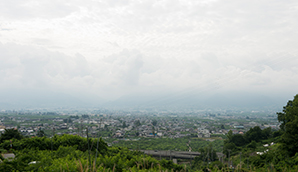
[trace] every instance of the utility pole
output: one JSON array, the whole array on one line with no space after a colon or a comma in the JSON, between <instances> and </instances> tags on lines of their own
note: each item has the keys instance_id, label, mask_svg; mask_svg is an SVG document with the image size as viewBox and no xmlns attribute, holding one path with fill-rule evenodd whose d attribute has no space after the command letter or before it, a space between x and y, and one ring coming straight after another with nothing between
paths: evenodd
<instances>
[{"instance_id":1,"label":"utility pole","mask_svg":"<svg viewBox=\"0 0 298 172\"><path fill-rule=\"evenodd\" d=\"M223 151L223 146L222 149L222 163L223 165L223 160L224 156Z\"/></svg>"},{"instance_id":2,"label":"utility pole","mask_svg":"<svg viewBox=\"0 0 298 172\"><path fill-rule=\"evenodd\" d=\"M89 161L89 167L91 167L91 163L90 160L91 162L90 153L90 148L89 144L88 131L88 126L86 129L87 140L88 148L89 158L88 163Z\"/></svg>"},{"instance_id":3,"label":"utility pole","mask_svg":"<svg viewBox=\"0 0 298 172\"><path fill-rule=\"evenodd\" d=\"M160 161L161 159L161 151L159 149L160 155Z\"/></svg>"},{"instance_id":4,"label":"utility pole","mask_svg":"<svg viewBox=\"0 0 298 172\"><path fill-rule=\"evenodd\" d=\"M95 167L96 169L96 164L98 152L99 142L99 138L98 136L97 143L96 153L95 160Z\"/></svg>"},{"instance_id":5,"label":"utility pole","mask_svg":"<svg viewBox=\"0 0 298 172\"><path fill-rule=\"evenodd\" d=\"M208 160L207 158L208 162L207 160L208 164L208 168L209 166L209 162L210 164L209 159L210 161L209 154L209 147L208 149L208 155L207 153Z\"/></svg>"},{"instance_id":6,"label":"utility pole","mask_svg":"<svg viewBox=\"0 0 298 172\"><path fill-rule=\"evenodd\" d=\"M211 146L211 163L213 160L213 150Z\"/></svg>"},{"instance_id":7,"label":"utility pole","mask_svg":"<svg viewBox=\"0 0 298 172\"><path fill-rule=\"evenodd\" d=\"M206 156L203 155L204 162L203 166L205 166L205 162ZM204 153L205 155L205 152Z\"/></svg>"},{"instance_id":8,"label":"utility pole","mask_svg":"<svg viewBox=\"0 0 298 172\"><path fill-rule=\"evenodd\" d=\"M82 123L83 121L81 117L81 122L80 126L81 130L81 137L83 137L83 132Z\"/></svg>"},{"instance_id":9,"label":"utility pole","mask_svg":"<svg viewBox=\"0 0 298 172\"><path fill-rule=\"evenodd\" d=\"M240 152L240 170L241 168L241 158L242 152Z\"/></svg>"},{"instance_id":10,"label":"utility pole","mask_svg":"<svg viewBox=\"0 0 298 172\"><path fill-rule=\"evenodd\" d=\"M166 159L168 154L167 153L169 151L166 151L166 157Z\"/></svg>"},{"instance_id":11,"label":"utility pole","mask_svg":"<svg viewBox=\"0 0 298 172\"><path fill-rule=\"evenodd\" d=\"M51 144L51 151L53 151L53 143L52 142L54 141L52 141L55 134L55 128L53 127L52 135Z\"/></svg>"},{"instance_id":12,"label":"utility pole","mask_svg":"<svg viewBox=\"0 0 298 172\"><path fill-rule=\"evenodd\" d=\"M229 156L228 159L228 164L230 168L230 154L231 150L229 148L228 150L229 154L227 155Z\"/></svg>"}]
</instances>

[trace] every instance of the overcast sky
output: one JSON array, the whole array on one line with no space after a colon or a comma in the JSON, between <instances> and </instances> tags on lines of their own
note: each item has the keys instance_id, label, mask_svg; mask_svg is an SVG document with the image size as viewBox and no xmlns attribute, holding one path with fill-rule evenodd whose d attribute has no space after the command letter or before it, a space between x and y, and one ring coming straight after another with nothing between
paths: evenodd
<instances>
[{"instance_id":1,"label":"overcast sky","mask_svg":"<svg viewBox=\"0 0 298 172\"><path fill-rule=\"evenodd\" d=\"M248 92L261 93L267 95L285 95L291 98L298 92L298 19L298 2L293 0L195 0L88 0L0 0L0 89L11 92L33 89L67 94L75 96L86 95L97 96L107 100L113 100L125 95L138 94L157 94L167 92L173 94L181 94L192 91L201 92L221 92L234 90Z\"/></svg>"}]
</instances>

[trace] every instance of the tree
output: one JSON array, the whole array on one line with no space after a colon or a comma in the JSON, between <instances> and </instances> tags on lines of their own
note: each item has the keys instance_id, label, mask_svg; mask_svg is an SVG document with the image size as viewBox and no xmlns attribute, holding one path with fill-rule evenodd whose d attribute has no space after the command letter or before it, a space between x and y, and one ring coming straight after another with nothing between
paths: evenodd
<instances>
[{"instance_id":1,"label":"tree","mask_svg":"<svg viewBox=\"0 0 298 172\"><path fill-rule=\"evenodd\" d=\"M67 123L72 123L72 122L71 118L67 118L62 120L64 121L62 122Z\"/></svg>"},{"instance_id":2,"label":"tree","mask_svg":"<svg viewBox=\"0 0 298 172\"><path fill-rule=\"evenodd\" d=\"M282 145L282 149L284 149L291 156L295 155L298 151L298 104L298 93L294 98L293 100L288 100L287 105L283 107L283 111L278 113L277 112L278 117L278 121L281 122L280 129L283 133L281 136L281 140L280 141Z\"/></svg>"},{"instance_id":3,"label":"tree","mask_svg":"<svg viewBox=\"0 0 298 172\"><path fill-rule=\"evenodd\" d=\"M79 119L79 116L77 115L75 116L69 116L69 118L72 118Z\"/></svg>"},{"instance_id":4,"label":"tree","mask_svg":"<svg viewBox=\"0 0 298 172\"><path fill-rule=\"evenodd\" d=\"M134 123L135 126L140 126L141 124L139 120L136 120Z\"/></svg>"},{"instance_id":5,"label":"tree","mask_svg":"<svg viewBox=\"0 0 298 172\"><path fill-rule=\"evenodd\" d=\"M44 131L42 130L38 130L37 135L39 137L44 137L45 135Z\"/></svg>"},{"instance_id":6,"label":"tree","mask_svg":"<svg viewBox=\"0 0 298 172\"><path fill-rule=\"evenodd\" d=\"M228 131L227 136L228 140L231 140L233 135L233 134L232 130L229 130L229 133Z\"/></svg>"},{"instance_id":7,"label":"tree","mask_svg":"<svg viewBox=\"0 0 298 172\"><path fill-rule=\"evenodd\" d=\"M128 127L127 126L125 121L123 121L122 126L124 128Z\"/></svg>"},{"instance_id":8,"label":"tree","mask_svg":"<svg viewBox=\"0 0 298 172\"><path fill-rule=\"evenodd\" d=\"M152 127L152 133L155 138L155 129L153 125Z\"/></svg>"},{"instance_id":9,"label":"tree","mask_svg":"<svg viewBox=\"0 0 298 172\"><path fill-rule=\"evenodd\" d=\"M208 146L203 149L204 148L201 148L199 149L200 155L195 157L195 163L201 161L217 161L218 159L215 149L214 149L212 144L209 144Z\"/></svg>"},{"instance_id":10,"label":"tree","mask_svg":"<svg viewBox=\"0 0 298 172\"><path fill-rule=\"evenodd\" d=\"M247 148L251 148L251 149L255 150L257 146L257 143L254 141L253 141L247 145Z\"/></svg>"},{"instance_id":11,"label":"tree","mask_svg":"<svg viewBox=\"0 0 298 172\"><path fill-rule=\"evenodd\" d=\"M267 139L271 137L272 136L272 132L271 127L269 127L264 129L263 128L262 133L263 139Z\"/></svg>"},{"instance_id":12,"label":"tree","mask_svg":"<svg viewBox=\"0 0 298 172\"><path fill-rule=\"evenodd\" d=\"M242 146L246 144L246 140L244 138L241 134L234 134L231 138L230 142L234 143L236 146Z\"/></svg>"},{"instance_id":13,"label":"tree","mask_svg":"<svg viewBox=\"0 0 298 172\"><path fill-rule=\"evenodd\" d=\"M18 140L22 139L23 137L19 131L15 129L5 129L5 132L1 135L0 140L1 144L4 140L9 140L14 138Z\"/></svg>"},{"instance_id":14,"label":"tree","mask_svg":"<svg viewBox=\"0 0 298 172\"><path fill-rule=\"evenodd\" d=\"M237 146L233 143L225 143L223 148L223 152L226 156L227 158L229 155L229 151L232 153L234 153L238 151L237 148Z\"/></svg>"},{"instance_id":15,"label":"tree","mask_svg":"<svg viewBox=\"0 0 298 172\"><path fill-rule=\"evenodd\" d=\"M82 118L89 118L89 115L85 114L84 115L83 113Z\"/></svg>"},{"instance_id":16,"label":"tree","mask_svg":"<svg viewBox=\"0 0 298 172\"><path fill-rule=\"evenodd\" d=\"M254 141L259 142L261 139L262 141L263 136L262 129L258 126L253 127L255 128L250 128L250 130L249 130L245 133L245 137L248 142L249 143L254 140Z\"/></svg>"},{"instance_id":17,"label":"tree","mask_svg":"<svg viewBox=\"0 0 298 172\"><path fill-rule=\"evenodd\" d=\"M157 120L153 120L152 123L153 126L156 126L157 124Z\"/></svg>"}]
</instances>

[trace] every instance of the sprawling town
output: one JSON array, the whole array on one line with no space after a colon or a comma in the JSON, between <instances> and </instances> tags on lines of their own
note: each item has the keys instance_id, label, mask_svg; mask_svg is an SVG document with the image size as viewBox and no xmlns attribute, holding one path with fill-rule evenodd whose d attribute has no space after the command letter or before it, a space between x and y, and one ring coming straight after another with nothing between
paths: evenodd
<instances>
[{"instance_id":1,"label":"sprawling town","mask_svg":"<svg viewBox=\"0 0 298 172\"><path fill-rule=\"evenodd\" d=\"M139 137L158 138L162 137L171 138L194 137L203 138L211 138L216 136L225 135L231 130L235 134L243 134L252 127L258 126L262 129L270 127L277 130L279 126L275 113L254 112L254 111L248 113L240 112L226 112L220 113L196 112L183 113L179 112L161 112L155 113L144 111L132 111L128 112L124 111L99 110L83 114L78 112L69 113L28 111L18 111L2 110L0 118L0 131L4 133L4 129L17 129L25 136L33 137L42 134L49 137L54 134L61 135L65 134L86 136L88 129L88 134L92 137L127 139Z\"/></svg>"}]
</instances>

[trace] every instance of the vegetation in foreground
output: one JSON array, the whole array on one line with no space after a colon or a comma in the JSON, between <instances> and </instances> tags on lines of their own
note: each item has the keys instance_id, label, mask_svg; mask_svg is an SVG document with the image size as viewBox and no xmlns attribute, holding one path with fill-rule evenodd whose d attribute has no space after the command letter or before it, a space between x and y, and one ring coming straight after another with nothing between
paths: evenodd
<instances>
[{"instance_id":1,"label":"vegetation in foreground","mask_svg":"<svg viewBox=\"0 0 298 172\"><path fill-rule=\"evenodd\" d=\"M276 114L281 125L279 130L273 132L270 127L262 130L257 126L251 129L244 134L233 134L231 130L227 135L227 138L224 142L223 154L224 153L226 157L222 160L223 164L219 163L216 159L210 159L210 149L201 150L202 154L200 156L195 158L192 169L209 169L216 164L220 168L223 166L222 170L251 171L298 171L298 99L298 95L296 95L293 100L288 101L287 105L283 107L283 111Z\"/></svg>"},{"instance_id":2,"label":"vegetation in foreground","mask_svg":"<svg viewBox=\"0 0 298 172\"><path fill-rule=\"evenodd\" d=\"M68 135L58 136L56 135L52 138L41 137L27 138L19 138L21 139L12 138L13 150L10 146L10 140L4 140L0 145L2 152L9 151L15 153L16 157L12 160L1 159L4 161L0 165L0 171L132 171L143 170L145 171L149 169L154 170L163 170L172 169L175 171L181 171L185 167L175 164L171 161L165 160L160 161L136 151L131 151L126 148L114 147L107 147L106 143L101 139L88 139L78 136ZM10 130L6 130L6 134L12 131Z\"/></svg>"}]
</instances>

